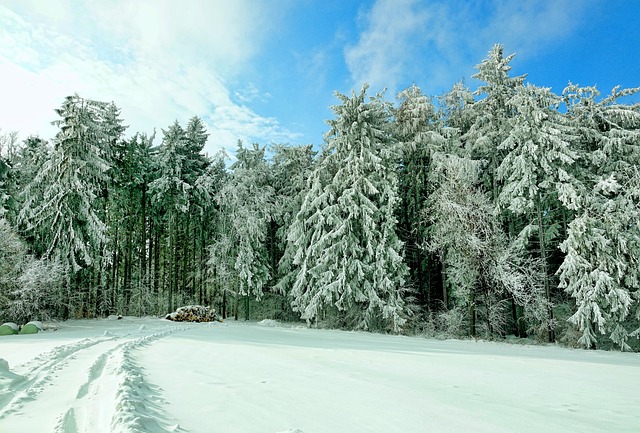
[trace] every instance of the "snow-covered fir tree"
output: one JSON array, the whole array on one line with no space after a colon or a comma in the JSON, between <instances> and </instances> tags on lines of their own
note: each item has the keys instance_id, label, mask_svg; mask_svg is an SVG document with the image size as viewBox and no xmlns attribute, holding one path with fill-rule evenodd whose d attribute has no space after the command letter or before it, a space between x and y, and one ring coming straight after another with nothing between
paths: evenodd
<instances>
[{"instance_id":1,"label":"snow-covered fir tree","mask_svg":"<svg viewBox=\"0 0 640 433\"><path fill-rule=\"evenodd\" d=\"M103 156L111 138L105 116L107 104L73 95L66 98L61 108L55 110L61 118L52 123L60 128L54 139L54 150L37 175L24 192L22 209L18 219L30 235L42 236L41 240L46 247L44 257L59 258L65 265L70 278L68 285L70 299L72 289L80 284L78 272L93 265L97 257L97 246L106 241L106 227L97 209L97 198L104 183L110 166Z\"/></svg>"},{"instance_id":2,"label":"snow-covered fir tree","mask_svg":"<svg viewBox=\"0 0 640 433\"><path fill-rule=\"evenodd\" d=\"M503 152L499 150L499 146L506 138L510 130L509 119L513 117L515 113L513 108L508 103L525 80L525 76L510 77L508 72L512 69L509 64L515 55L503 56L504 48L501 44L495 44L488 54L488 58L475 67L479 71L472 77L482 82L474 94L486 96L472 105L475 112L474 122L465 136L464 140L473 152L473 157L486 160L486 168L485 183L490 194L490 200L495 201L498 197L500 188L496 171L502 160Z\"/></svg>"},{"instance_id":3,"label":"snow-covered fir tree","mask_svg":"<svg viewBox=\"0 0 640 433\"><path fill-rule=\"evenodd\" d=\"M178 291L180 278L179 271L179 262L178 255L181 247L180 232L182 218L189 210L191 185L185 180L185 162L188 143L184 130L176 120L167 130L163 130L163 139L158 151L157 164L157 177L148 185L152 203L166 228L164 232L165 242L168 253L164 259L169 263L164 266L169 269L169 278L166 296L167 311L173 311L175 307L175 297Z\"/></svg>"},{"instance_id":4,"label":"snow-covered fir tree","mask_svg":"<svg viewBox=\"0 0 640 433\"><path fill-rule=\"evenodd\" d=\"M296 247L294 263L297 268L297 275L289 294L293 308L308 322L322 319L327 311L337 309L337 314L346 326L367 329L389 329L398 331L405 322L405 304L402 296L407 272L402 256L402 244L396 233L395 208L398 204L397 177L392 162L396 157L390 122L390 107L379 96L367 99L365 86L357 95L354 91L351 97L336 93L341 104L332 108L337 117L327 122L331 128L326 136L327 144L323 157L310 179L310 187L301 208L289 232L289 239Z\"/></svg>"},{"instance_id":5,"label":"snow-covered fir tree","mask_svg":"<svg viewBox=\"0 0 640 433\"><path fill-rule=\"evenodd\" d=\"M394 133L399 145L399 160L397 166L399 181L399 194L401 199L397 211L399 217L398 232L404 244L405 252L404 256L410 270L411 284L415 289L419 305L425 307L439 298L431 293L428 274L437 272L438 266L433 257L428 256L422 247L426 240L428 227L422 223L427 199L433 188L430 184L430 177L432 157L435 152L442 151L447 144L447 140L441 135L443 127L431 98L427 97L417 86L414 85L398 94L399 107L395 111Z\"/></svg>"},{"instance_id":6,"label":"snow-covered fir tree","mask_svg":"<svg viewBox=\"0 0 640 433\"><path fill-rule=\"evenodd\" d=\"M640 89L621 90L616 87L609 96L599 101L597 89L570 85L563 94L568 104L568 113L578 131L584 161L579 171L584 187L574 219L569 223L567 239L560 245L566 255L559 270L560 284L576 301L576 310L569 320L577 326L582 333L579 342L586 347L595 348L599 334L607 334L612 341L623 349L628 349L628 336L640 337L640 328L630 327L629 318L640 320L640 172L640 112L638 104L630 106L618 102L620 98L637 93Z\"/></svg>"},{"instance_id":7,"label":"snow-covered fir tree","mask_svg":"<svg viewBox=\"0 0 640 433\"><path fill-rule=\"evenodd\" d=\"M506 104L515 114L507 120L510 126L508 135L498 148L505 155L495 173L502 186L497 201L498 206L524 218L524 227L518 236L527 237L531 234L535 235L548 308L547 327L547 337L550 342L555 341L555 335L551 294L552 286L549 256L557 247L561 220L561 201L570 209L576 209L574 201L576 194L572 173L572 166L578 157L578 153L571 146L571 131L565 119L556 109L561 99L548 89L529 85L517 87L517 92Z\"/></svg>"},{"instance_id":8,"label":"snow-covered fir tree","mask_svg":"<svg viewBox=\"0 0 640 433\"><path fill-rule=\"evenodd\" d=\"M314 168L314 158L316 154L311 145L301 146L289 146L277 145L275 149L272 168L276 198L274 215L278 226L277 234L278 248L282 255L277 261L278 277L277 289L282 293L287 293L290 289L296 274L293 264L295 252L295 245L287 239L288 231L301 207L307 192L308 180Z\"/></svg>"},{"instance_id":9,"label":"snow-covered fir tree","mask_svg":"<svg viewBox=\"0 0 640 433\"><path fill-rule=\"evenodd\" d=\"M244 296L245 319L249 318L249 304L250 296L260 301L271 277L272 270L268 257L266 242L268 228L272 219L274 192L269 180L270 175L269 168L265 159L265 149L255 144L249 149L238 142L237 161L231 166L232 174L218 194L217 201L224 213L221 227L225 230L219 233L219 238L211 251L213 255L209 262L214 265L217 259L221 259L225 264L227 259L220 255L229 254L236 273L236 278L228 279L225 283L237 283L237 287L224 287L223 290L233 293L237 296ZM221 271L229 273L230 269L226 263Z\"/></svg>"}]
</instances>

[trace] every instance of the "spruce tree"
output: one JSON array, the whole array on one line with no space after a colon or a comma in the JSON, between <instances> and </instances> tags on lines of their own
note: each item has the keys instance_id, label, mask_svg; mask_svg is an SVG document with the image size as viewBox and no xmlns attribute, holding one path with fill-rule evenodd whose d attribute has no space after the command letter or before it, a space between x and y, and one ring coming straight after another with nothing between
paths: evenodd
<instances>
[{"instance_id":1,"label":"spruce tree","mask_svg":"<svg viewBox=\"0 0 640 433\"><path fill-rule=\"evenodd\" d=\"M566 255L559 270L560 284L576 301L576 310L569 320L582 332L579 342L586 347L595 348L599 334L608 334L610 340L623 349L629 349L628 336L640 336L640 329L629 323L634 308L636 321L640 318L640 193L640 111L638 104L630 106L620 103L618 99L637 93L640 89L613 89L611 95L598 101L597 89L570 85L563 94L568 104L568 113L579 133L583 163L577 173L583 185L574 218L569 224L567 239L560 245Z\"/></svg>"},{"instance_id":2,"label":"spruce tree","mask_svg":"<svg viewBox=\"0 0 640 433\"><path fill-rule=\"evenodd\" d=\"M325 154L310 179L310 188L289 233L289 241L294 243L296 248L294 263L298 270L290 295L292 306L308 322L322 319L326 311L335 308L346 326L367 329L390 329L397 332L405 322L405 302L402 295L407 271L402 255L402 244L396 233L395 207L399 204L397 177L393 164L397 157L390 124L391 109L379 96L366 100L366 85L361 92L350 97L336 93L341 105L332 107L337 119L327 121L331 129L326 135L327 145Z\"/></svg>"},{"instance_id":3,"label":"spruce tree","mask_svg":"<svg viewBox=\"0 0 640 433\"><path fill-rule=\"evenodd\" d=\"M222 254L230 254L237 277L226 281L230 283L237 283L237 287L224 289L235 294L237 303L239 297L244 297L245 320L250 318L250 297L261 301L273 270L270 265L266 243L268 228L271 220L274 207L273 199L274 193L271 185L269 168L265 159L265 149L255 144L250 149L238 142L237 161L231 166L232 174L217 196L218 205L223 209L225 221L223 222L224 232L221 232L212 253L218 257ZM229 272L230 268L225 264L223 272Z\"/></svg>"},{"instance_id":4,"label":"spruce tree","mask_svg":"<svg viewBox=\"0 0 640 433\"><path fill-rule=\"evenodd\" d=\"M110 164L104 157L113 136L109 131L110 123L106 103L85 99L75 95L66 98L62 106L55 111L62 118L52 123L60 128L54 139L54 150L38 174L24 192L23 205L19 218L29 234L41 236L46 249L43 256L50 258L57 258L65 265L68 276L67 287L67 302L78 308L77 302L73 302L72 295L80 295L85 304L81 308L86 309L86 292L78 290L82 286L86 287L91 283L84 281L80 271L90 268L98 257L96 247L106 241L106 227L97 208L97 199L106 180Z\"/></svg>"},{"instance_id":5,"label":"spruce tree","mask_svg":"<svg viewBox=\"0 0 640 433\"><path fill-rule=\"evenodd\" d=\"M423 222L427 198L433 189L429 179L431 170L432 157L435 152L441 151L446 147L447 141L442 135L443 126L437 115L435 106L429 97L425 96L417 86L413 86L399 93L398 98L400 105L395 111L395 135L401 151L398 166L400 204L398 208L399 224L399 234L404 243L405 257L410 270L411 284L416 290L419 304L425 307L442 299L439 281L440 266L435 256L429 256L422 247L426 241L428 228ZM436 280L434 284L430 284L432 279Z\"/></svg>"},{"instance_id":6,"label":"spruce tree","mask_svg":"<svg viewBox=\"0 0 640 433\"><path fill-rule=\"evenodd\" d=\"M550 256L557 248L562 200L568 208L576 208L571 199L576 196L574 189L575 185L571 175L574 162L578 159L578 154L571 144L572 131L565 119L556 109L561 99L548 89L529 85L519 87L516 94L507 102L507 106L515 113L509 120L509 134L497 149L504 153L504 157L495 174L502 185L497 201L498 206L524 218L525 226L518 236L526 236L534 232L537 242L537 251L544 281L545 296L548 309L546 324L548 342L555 342L555 330L552 303L552 279L553 272L550 267Z\"/></svg>"}]
</instances>

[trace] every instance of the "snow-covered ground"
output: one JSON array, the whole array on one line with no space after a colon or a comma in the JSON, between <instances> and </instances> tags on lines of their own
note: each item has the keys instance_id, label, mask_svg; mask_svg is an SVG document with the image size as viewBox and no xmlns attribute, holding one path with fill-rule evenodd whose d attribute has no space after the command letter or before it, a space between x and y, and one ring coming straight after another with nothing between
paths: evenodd
<instances>
[{"instance_id":1,"label":"snow-covered ground","mask_svg":"<svg viewBox=\"0 0 640 433\"><path fill-rule=\"evenodd\" d=\"M171 432L234 433L483 432L640 432L640 355L470 341L443 341L362 333L318 330L274 324L234 322L207 324L183 324L153 318L115 320L69 321L39 334L0 337L0 381L0 433Z\"/></svg>"}]
</instances>

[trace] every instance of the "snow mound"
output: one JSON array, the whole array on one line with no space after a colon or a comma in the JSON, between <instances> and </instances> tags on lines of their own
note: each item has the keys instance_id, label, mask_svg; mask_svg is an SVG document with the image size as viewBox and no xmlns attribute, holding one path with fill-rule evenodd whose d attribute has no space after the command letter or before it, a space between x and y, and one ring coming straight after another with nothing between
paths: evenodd
<instances>
[{"instance_id":1,"label":"snow mound","mask_svg":"<svg viewBox=\"0 0 640 433\"><path fill-rule=\"evenodd\" d=\"M295 428L291 429L289 429L285 431L277 432L278 433L305 433L302 430Z\"/></svg>"},{"instance_id":2,"label":"snow mound","mask_svg":"<svg viewBox=\"0 0 640 433\"><path fill-rule=\"evenodd\" d=\"M222 319L218 316L213 308L197 305L185 306L179 308L175 311L165 316L165 319L173 321L185 322L205 322L222 321Z\"/></svg>"},{"instance_id":3,"label":"snow mound","mask_svg":"<svg viewBox=\"0 0 640 433\"><path fill-rule=\"evenodd\" d=\"M279 322L275 320L271 319L265 319L257 323L261 324L259 325L265 326L274 327L279 325Z\"/></svg>"}]
</instances>

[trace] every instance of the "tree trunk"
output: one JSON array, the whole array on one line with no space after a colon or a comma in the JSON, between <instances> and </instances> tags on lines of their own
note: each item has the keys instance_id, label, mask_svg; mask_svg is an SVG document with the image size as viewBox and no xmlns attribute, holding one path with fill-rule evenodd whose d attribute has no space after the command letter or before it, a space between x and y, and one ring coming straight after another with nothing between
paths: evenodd
<instances>
[{"instance_id":1,"label":"tree trunk","mask_svg":"<svg viewBox=\"0 0 640 433\"><path fill-rule=\"evenodd\" d=\"M539 198L537 201L537 214L539 233L539 240L540 258L542 263L544 283L544 287L547 304L547 324L548 342L555 342L555 334L553 322L554 319L550 291L549 273L548 269L546 243L543 222L542 207Z\"/></svg>"}]
</instances>

